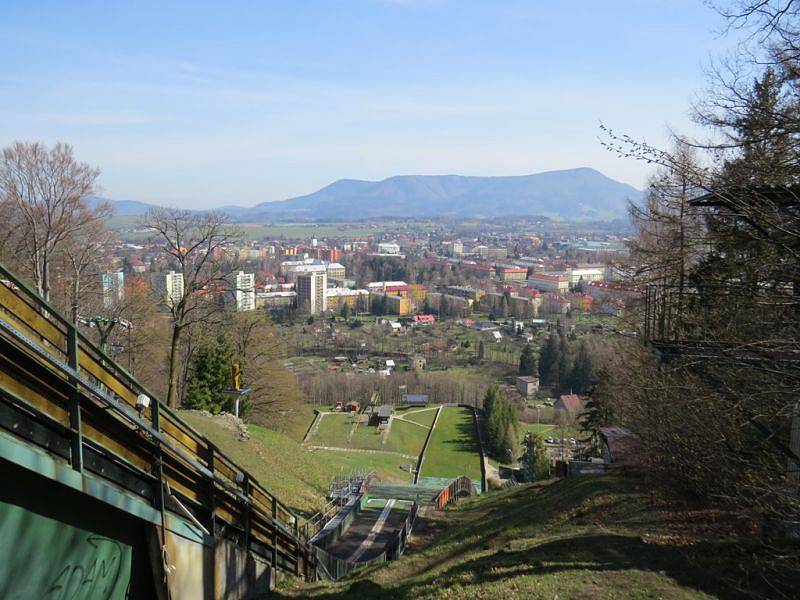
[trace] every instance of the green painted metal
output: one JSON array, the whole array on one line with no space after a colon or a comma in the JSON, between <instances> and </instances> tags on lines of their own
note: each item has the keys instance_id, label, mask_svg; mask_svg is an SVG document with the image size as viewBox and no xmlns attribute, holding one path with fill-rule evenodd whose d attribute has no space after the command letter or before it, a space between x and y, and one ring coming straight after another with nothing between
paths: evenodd
<instances>
[{"instance_id":1,"label":"green painted metal","mask_svg":"<svg viewBox=\"0 0 800 600\"><path fill-rule=\"evenodd\" d=\"M0 430L0 457L47 478L87 494L92 497L141 519L160 526L162 522L160 511L135 496L85 472L80 474L64 463ZM170 513L166 513L167 528L174 533L192 541L199 542L209 546L213 546L213 541L191 523ZM0 538L0 547L4 539Z\"/></svg>"},{"instance_id":2,"label":"green painted metal","mask_svg":"<svg viewBox=\"0 0 800 600\"><path fill-rule=\"evenodd\" d=\"M132 548L127 544L37 514L16 505L0 502L0 569L0 598L76 599L122 599L127 597L131 574Z\"/></svg>"}]
</instances>

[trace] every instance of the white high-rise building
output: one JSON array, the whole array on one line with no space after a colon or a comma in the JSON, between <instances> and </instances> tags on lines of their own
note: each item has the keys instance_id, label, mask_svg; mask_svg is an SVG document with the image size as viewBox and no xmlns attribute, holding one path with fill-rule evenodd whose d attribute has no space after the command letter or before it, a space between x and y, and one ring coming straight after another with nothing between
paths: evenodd
<instances>
[{"instance_id":1,"label":"white high-rise building","mask_svg":"<svg viewBox=\"0 0 800 600\"><path fill-rule=\"evenodd\" d=\"M167 305L173 306L180 302L184 293L184 279L183 274L171 271L164 276L164 290L166 297Z\"/></svg>"},{"instance_id":2,"label":"white high-rise building","mask_svg":"<svg viewBox=\"0 0 800 600\"><path fill-rule=\"evenodd\" d=\"M300 307L307 308L311 314L318 314L327 310L326 290L327 286L327 274L323 271L319 272L300 273L297 275L296 286L297 297Z\"/></svg>"},{"instance_id":3,"label":"white high-rise building","mask_svg":"<svg viewBox=\"0 0 800 600\"><path fill-rule=\"evenodd\" d=\"M246 273L240 270L235 276L235 283L234 293L237 311L247 311L255 309L256 296L255 289L255 277L254 273Z\"/></svg>"},{"instance_id":4,"label":"white high-rise building","mask_svg":"<svg viewBox=\"0 0 800 600\"><path fill-rule=\"evenodd\" d=\"M102 288L102 296L103 306L107 308L124 299L124 275L122 271L108 271L101 274Z\"/></svg>"}]
</instances>

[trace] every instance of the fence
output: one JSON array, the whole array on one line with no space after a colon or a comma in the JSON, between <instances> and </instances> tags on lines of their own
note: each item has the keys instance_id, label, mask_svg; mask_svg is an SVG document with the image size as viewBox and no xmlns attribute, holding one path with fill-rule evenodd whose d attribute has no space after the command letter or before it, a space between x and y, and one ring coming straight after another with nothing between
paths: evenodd
<instances>
[{"instance_id":1,"label":"fence","mask_svg":"<svg viewBox=\"0 0 800 600\"><path fill-rule=\"evenodd\" d=\"M471 479L465 476L460 476L452 481L449 485L441 490L434 500L434 503L437 509L441 509L445 506L453 502L459 497L476 495L477 491Z\"/></svg>"},{"instance_id":2,"label":"fence","mask_svg":"<svg viewBox=\"0 0 800 600\"><path fill-rule=\"evenodd\" d=\"M428 432L422 449L419 456L414 477L414 483L418 484L420 475L426 454L429 443L436 426L444 404L443 406L438 407L434 419Z\"/></svg>"},{"instance_id":3,"label":"fence","mask_svg":"<svg viewBox=\"0 0 800 600\"><path fill-rule=\"evenodd\" d=\"M385 550L373 558L362 561L352 561L338 557L328 552L324 546L330 546L324 543L321 547L315 542L314 549L316 553L318 573L319 577L337 580L354 571L371 565L398 559L405 550L408 538L412 531L419 507L418 503L414 501L402 527L396 533L391 541L387 543ZM337 527L338 535L342 534L347 528L358 511L354 505L354 510L348 513L354 515L347 521L343 520L341 528ZM359 507L368 501L368 495L362 495L357 503Z\"/></svg>"},{"instance_id":4,"label":"fence","mask_svg":"<svg viewBox=\"0 0 800 600\"><path fill-rule=\"evenodd\" d=\"M94 345L79 330L6 269L0 265L0 425L27 442L43 447L80 473L87 472L110 482L161 510L170 509L204 526L212 536L223 529L274 566L313 577L313 555L298 528L297 517L245 470L158 400L125 370Z\"/></svg>"}]
</instances>

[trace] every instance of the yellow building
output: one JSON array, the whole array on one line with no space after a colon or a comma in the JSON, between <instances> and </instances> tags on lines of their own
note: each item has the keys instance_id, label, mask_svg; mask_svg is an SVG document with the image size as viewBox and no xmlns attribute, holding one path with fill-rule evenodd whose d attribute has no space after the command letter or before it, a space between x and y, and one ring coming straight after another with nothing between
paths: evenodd
<instances>
[{"instance_id":1,"label":"yellow building","mask_svg":"<svg viewBox=\"0 0 800 600\"><path fill-rule=\"evenodd\" d=\"M386 314L405 316L409 315L411 311L411 305L408 298L389 293L377 292L370 292L369 296L371 307L380 302L382 305L385 301Z\"/></svg>"},{"instance_id":2,"label":"yellow building","mask_svg":"<svg viewBox=\"0 0 800 600\"><path fill-rule=\"evenodd\" d=\"M327 304L327 310L336 312L340 311L343 305L347 304L355 310L366 310L368 305L369 291L362 289L355 290L344 288L330 288L326 290Z\"/></svg>"}]
</instances>

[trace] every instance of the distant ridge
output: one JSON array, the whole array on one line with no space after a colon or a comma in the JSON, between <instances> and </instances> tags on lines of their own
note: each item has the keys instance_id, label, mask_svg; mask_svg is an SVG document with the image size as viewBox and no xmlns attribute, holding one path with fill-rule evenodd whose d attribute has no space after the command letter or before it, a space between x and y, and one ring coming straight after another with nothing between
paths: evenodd
<instances>
[{"instance_id":1,"label":"distant ridge","mask_svg":"<svg viewBox=\"0 0 800 600\"><path fill-rule=\"evenodd\" d=\"M311 194L280 201L262 203L252 207L225 206L224 210L236 221L293 220L332 220L373 218L394 216L413 217L453 216L458 217L529 216L535 215L567 220L608 220L624 216L627 202L640 200L643 194L640 190L610 178L591 168L577 168L517 176L482 177L453 175L417 175L395 176L377 182L347 179L339 180ZM112 202L119 215L139 215L147 211L148 204L127 200Z\"/></svg>"}]
</instances>

